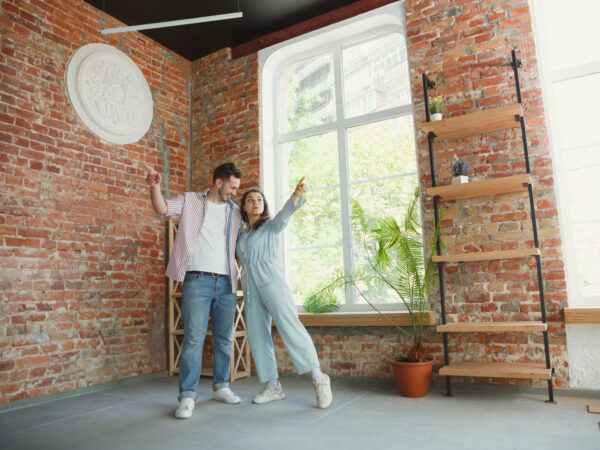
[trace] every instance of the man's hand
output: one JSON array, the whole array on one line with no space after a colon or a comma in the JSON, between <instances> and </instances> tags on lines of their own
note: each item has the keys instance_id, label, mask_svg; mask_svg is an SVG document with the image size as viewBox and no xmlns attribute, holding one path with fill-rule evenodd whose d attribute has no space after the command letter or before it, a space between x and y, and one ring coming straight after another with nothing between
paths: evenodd
<instances>
[{"instance_id":1,"label":"man's hand","mask_svg":"<svg viewBox=\"0 0 600 450\"><path fill-rule=\"evenodd\" d=\"M162 176L159 172L157 172L151 167L148 164L144 163L144 165L148 173L145 180L149 186L153 187L157 186L160 187Z\"/></svg>"},{"instance_id":2,"label":"man's hand","mask_svg":"<svg viewBox=\"0 0 600 450\"><path fill-rule=\"evenodd\" d=\"M148 172L146 179L147 184L151 187L150 191L152 204L154 209L156 213L163 214L167 214L167 205L162 195L161 189L160 187L162 178L161 174L153 169L147 164L143 164Z\"/></svg>"}]
</instances>

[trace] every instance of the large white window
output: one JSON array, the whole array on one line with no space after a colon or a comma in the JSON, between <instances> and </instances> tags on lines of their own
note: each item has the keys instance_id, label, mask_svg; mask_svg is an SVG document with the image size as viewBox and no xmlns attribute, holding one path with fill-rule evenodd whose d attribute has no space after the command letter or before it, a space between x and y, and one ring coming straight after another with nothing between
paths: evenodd
<instances>
[{"instance_id":1,"label":"large white window","mask_svg":"<svg viewBox=\"0 0 600 450\"><path fill-rule=\"evenodd\" d=\"M600 2L596 0L574 0L568 3L560 0L534 0L533 5L538 45L541 56L545 103L550 113L548 119L553 155L553 165L556 176L561 224L565 253L570 307L600 306L600 201L598 195L600 191L600 137L595 110L600 100L600 40L597 35L597 22L600 15Z\"/></svg>"},{"instance_id":2,"label":"large white window","mask_svg":"<svg viewBox=\"0 0 600 450\"><path fill-rule=\"evenodd\" d=\"M388 7L310 35L278 48L276 63L265 65L261 76L263 108L262 126L263 142L263 171L265 175L264 185L278 210L289 197L298 180L304 175L310 190L307 204L294 215L285 235L285 270L297 304L301 305L309 293L336 272L352 273L367 263L361 238L353 229L351 221L351 200L357 200L371 218L388 215L401 216L418 182L411 96L405 39L400 4L393 4ZM399 299L388 292L384 286L369 286L369 296L385 307L398 308ZM370 309L362 298L349 288L338 296L344 310Z\"/></svg>"}]
</instances>

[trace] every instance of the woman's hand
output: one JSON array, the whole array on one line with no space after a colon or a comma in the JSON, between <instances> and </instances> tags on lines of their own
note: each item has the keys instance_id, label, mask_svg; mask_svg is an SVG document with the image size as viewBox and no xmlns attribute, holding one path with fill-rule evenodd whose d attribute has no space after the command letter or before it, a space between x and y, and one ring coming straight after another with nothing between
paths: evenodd
<instances>
[{"instance_id":1,"label":"woman's hand","mask_svg":"<svg viewBox=\"0 0 600 450\"><path fill-rule=\"evenodd\" d=\"M308 189L304 183L305 177L302 177L302 178L298 183L294 191L293 195L295 203L301 198L303 194L307 192Z\"/></svg>"}]
</instances>

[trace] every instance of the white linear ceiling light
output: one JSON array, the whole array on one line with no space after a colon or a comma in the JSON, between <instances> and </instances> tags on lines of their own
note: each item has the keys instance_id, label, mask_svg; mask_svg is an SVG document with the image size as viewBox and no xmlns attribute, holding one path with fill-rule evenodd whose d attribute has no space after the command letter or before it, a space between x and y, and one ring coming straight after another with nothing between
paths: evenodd
<instances>
[{"instance_id":1,"label":"white linear ceiling light","mask_svg":"<svg viewBox=\"0 0 600 450\"><path fill-rule=\"evenodd\" d=\"M112 28L101 30L101 34L108 34L144 30L177 26L201 23L224 20L240 18L244 16L241 11L236 13L224 14L178 20L131 26Z\"/></svg>"}]
</instances>

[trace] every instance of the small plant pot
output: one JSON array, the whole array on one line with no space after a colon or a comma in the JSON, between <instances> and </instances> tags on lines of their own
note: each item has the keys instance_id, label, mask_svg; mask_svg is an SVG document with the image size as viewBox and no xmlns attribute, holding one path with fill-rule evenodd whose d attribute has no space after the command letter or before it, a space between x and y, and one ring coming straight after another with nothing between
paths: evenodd
<instances>
[{"instance_id":1,"label":"small plant pot","mask_svg":"<svg viewBox=\"0 0 600 450\"><path fill-rule=\"evenodd\" d=\"M431 114L431 121L437 121L442 120L443 116L443 114L441 113L435 113Z\"/></svg>"},{"instance_id":2,"label":"small plant pot","mask_svg":"<svg viewBox=\"0 0 600 450\"><path fill-rule=\"evenodd\" d=\"M461 176L456 176L452 178L451 184L459 184L468 183L469 181L469 180L468 176L464 175L459 175Z\"/></svg>"},{"instance_id":3,"label":"small plant pot","mask_svg":"<svg viewBox=\"0 0 600 450\"><path fill-rule=\"evenodd\" d=\"M421 362L391 361L396 382L401 394L406 397L422 397L426 395L430 384L433 365L433 358L432 360Z\"/></svg>"}]
</instances>

